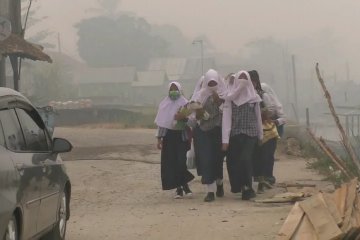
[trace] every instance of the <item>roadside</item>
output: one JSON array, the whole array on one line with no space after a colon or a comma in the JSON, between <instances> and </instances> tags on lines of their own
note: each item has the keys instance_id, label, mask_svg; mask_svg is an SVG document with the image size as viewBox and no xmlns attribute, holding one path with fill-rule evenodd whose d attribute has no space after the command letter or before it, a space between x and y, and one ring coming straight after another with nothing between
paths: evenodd
<instances>
[{"instance_id":1,"label":"roadside","mask_svg":"<svg viewBox=\"0 0 360 240\"><path fill-rule=\"evenodd\" d=\"M64 156L67 161L66 165L73 184L72 208L72 214L68 227L68 240L112 239L152 239L156 240L165 239L275 239L278 232L293 205L287 204L264 204L240 201L240 196L229 193L229 185L226 175L225 188L225 197L209 204L202 201L205 193L198 177L190 184L195 196L191 199L172 200L173 192L165 192L161 190L160 175L159 152L155 149L154 130L130 129L123 130L99 129L58 128L55 134L67 138L74 144L75 148L73 152ZM316 173L306 168L306 160L300 157L292 157L287 155L282 151L278 151L275 169L276 175L279 183L295 182L316 184L320 189L331 188L331 184L320 180L323 178ZM265 198L285 190L281 188L276 188L257 198Z\"/></svg>"}]
</instances>

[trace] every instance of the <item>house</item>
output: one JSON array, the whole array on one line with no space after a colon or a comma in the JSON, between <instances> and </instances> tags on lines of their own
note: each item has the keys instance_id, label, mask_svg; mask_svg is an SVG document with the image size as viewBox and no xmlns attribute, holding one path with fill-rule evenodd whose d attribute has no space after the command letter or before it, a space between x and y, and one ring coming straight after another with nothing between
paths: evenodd
<instances>
[{"instance_id":1,"label":"house","mask_svg":"<svg viewBox=\"0 0 360 240\"><path fill-rule=\"evenodd\" d=\"M105 104L128 104L130 103L132 88L132 83L135 79L136 75L136 67L119 67L117 68L85 68L80 72L76 76L75 82L79 83L78 84L79 92L79 98L84 98L91 99L95 105L97 104L101 105Z\"/></svg>"},{"instance_id":2,"label":"house","mask_svg":"<svg viewBox=\"0 0 360 240\"><path fill-rule=\"evenodd\" d=\"M135 80L132 84L132 92L133 92L131 100L135 105L146 105L157 106L164 97L166 95L167 87L169 83L169 79L165 71L146 71L142 72L138 72Z\"/></svg>"},{"instance_id":3,"label":"house","mask_svg":"<svg viewBox=\"0 0 360 240\"><path fill-rule=\"evenodd\" d=\"M186 97L190 97L198 80L202 74L202 62L201 58L155 58L150 60L147 70L150 71L164 71L168 77L168 81L177 81L181 83L183 90L183 92ZM204 72L211 68L216 68L215 60L212 58L203 58Z\"/></svg>"},{"instance_id":4,"label":"house","mask_svg":"<svg viewBox=\"0 0 360 240\"><path fill-rule=\"evenodd\" d=\"M167 75L170 82L173 81L181 81L182 76L185 70L187 59L185 58L155 58L150 60L147 70L150 71L164 71Z\"/></svg>"}]
</instances>

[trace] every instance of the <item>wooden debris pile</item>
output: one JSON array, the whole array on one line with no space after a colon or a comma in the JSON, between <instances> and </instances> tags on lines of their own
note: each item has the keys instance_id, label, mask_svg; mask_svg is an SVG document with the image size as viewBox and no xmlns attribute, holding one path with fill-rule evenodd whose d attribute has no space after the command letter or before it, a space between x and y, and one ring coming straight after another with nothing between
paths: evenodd
<instances>
[{"instance_id":1,"label":"wooden debris pile","mask_svg":"<svg viewBox=\"0 0 360 240\"><path fill-rule=\"evenodd\" d=\"M309 240L334 240L338 239L353 240L360 239L360 199L357 188L359 180L355 179L344 185L331 194L319 193L304 201L296 203L290 212L284 224L278 234L277 240L300 240L304 239Z\"/></svg>"}]
</instances>

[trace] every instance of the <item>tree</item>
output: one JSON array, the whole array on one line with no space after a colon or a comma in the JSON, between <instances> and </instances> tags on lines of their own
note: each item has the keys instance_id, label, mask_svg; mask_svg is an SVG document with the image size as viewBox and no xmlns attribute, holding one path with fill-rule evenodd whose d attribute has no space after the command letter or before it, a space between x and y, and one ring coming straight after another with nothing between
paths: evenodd
<instances>
[{"instance_id":1,"label":"tree","mask_svg":"<svg viewBox=\"0 0 360 240\"><path fill-rule=\"evenodd\" d=\"M91 66L104 67L112 67L128 65L133 65L141 68L145 66L150 58L166 56L168 53L168 45L165 40L151 33L151 25L144 19L123 14L115 18L104 16L95 17L83 20L76 25L78 31L79 39L78 44L80 56Z\"/></svg>"},{"instance_id":2,"label":"tree","mask_svg":"<svg viewBox=\"0 0 360 240\"><path fill-rule=\"evenodd\" d=\"M37 0L21 0L22 8L22 18L23 22L22 25L24 28L25 24L25 20L26 22L26 30L25 28L26 33L27 33L40 22L45 20L49 17L47 16L37 16L36 14L40 8L40 6L35 4L39 1ZM54 32L47 29L45 29L40 31L33 33L28 36L26 34L25 38L29 41L40 45L44 47L52 49L55 48L55 45L50 43L47 41L48 37L53 36ZM27 14L28 15L28 19L26 20L26 19ZM31 8L29 9L30 4L31 2Z\"/></svg>"}]
</instances>

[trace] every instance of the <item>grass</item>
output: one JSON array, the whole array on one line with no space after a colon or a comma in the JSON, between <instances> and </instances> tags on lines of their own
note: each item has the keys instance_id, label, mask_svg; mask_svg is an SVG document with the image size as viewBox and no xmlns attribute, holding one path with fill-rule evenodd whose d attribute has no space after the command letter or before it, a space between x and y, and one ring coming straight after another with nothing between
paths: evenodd
<instances>
[{"instance_id":1,"label":"grass","mask_svg":"<svg viewBox=\"0 0 360 240\"><path fill-rule=\"evenodd\" d=\"M308 168L313 169L320 173L321 175L325 176L325 180L332 182L335 186L339 186L343 183L347 181L347 179L339 170L338 171L336 166L326 154L312 141L306 141L308 142L301 143L302 151L304 155L304 157L308 158L309 160L307 164Z\"/></svg>"}]
</instances>

